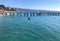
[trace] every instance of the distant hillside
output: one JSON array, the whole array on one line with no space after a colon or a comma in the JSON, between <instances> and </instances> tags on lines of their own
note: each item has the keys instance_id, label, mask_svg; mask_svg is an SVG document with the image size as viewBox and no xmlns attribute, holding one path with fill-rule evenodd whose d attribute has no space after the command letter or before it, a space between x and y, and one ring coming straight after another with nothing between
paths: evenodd
<instances>
[{"instance_id":1,"label":"distant hillside","mask_svg":"<svg viewBox=\"0 0 60 41\"><path fill-rule=\"evenodd\" d=\"M60 12L60 11L56 11L46 10L38 10L28 9L16 8L16 11L27 12Z\"/></svg>"}]
</instances>

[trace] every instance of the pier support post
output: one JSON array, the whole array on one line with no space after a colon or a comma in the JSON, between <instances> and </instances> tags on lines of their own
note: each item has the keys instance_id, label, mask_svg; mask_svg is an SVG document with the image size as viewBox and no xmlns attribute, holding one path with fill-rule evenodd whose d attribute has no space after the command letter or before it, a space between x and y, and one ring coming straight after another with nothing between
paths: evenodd
<instances>
[{"instance_id":1,"label":"pier support post","mask_svg":"<svg viewBox=\"0 0 60 41\"><path fill-rule=\"evenodd\" d=\"M20 16L19 15L16 11L16 16Z\"/></svg>"},{"instance_id":2,"label":"pier support post","mask_svg":"<svg viewBox=\"0 0 60 41\"><path fill-rule=\"evenodd\" d=\"M39 16L41 16L41 13L39 13Z\"/></svg>"},{"instance_id":3,"label":"pier support post","mask_svg":"<svg viewBox=\"0 0 60 41\"><path fill-rule=\"evenodd\" d=\"M5 13L6 15L7 17L7 13Z\"/></svg>"},{"instance_id":4,"label":"pier support post","mask_svg":"<svg viewBox=\"0 0 60 41\"><path fill-rule=\"evenodd\" d=\"M35 13L33 13L33 16L35 16Z\"/></svg>"},{"instance_id":5,"label":"pier support post","mask_svg":"<svg viewBox=\"0 0 60 41\"><path fill-rule=\"evenodd\" d=\"M30 13L30 16L32 16L32 13Z\"/></svg>"},{"instance_id":6,"label":"pier support post","mask_svg":"<svg viewBox=\"0 0 60 41\"><path fill-rule=\"evenodd\" d=\"M1 13L2 15L4 14L2 13Z\"/></svg>"},{"instance_id":7,"label":"pier support post","mask_svg":"<svg viewBox=\"0 0 60 41\"><path fill-rule=\"evenodd\" d=\"M20 13L20 16L22 16L20 11L19 15Z\"/></svg>"},{"instance_id":8,"label":"pier support post","mask_svg":"<svg viewBox=\"0 0 60 41\"><path fill-rule=\"evenodd\" d=\"M14 12L13 15L14 17Z\"/></svg>"},{"instance_id":9,"label":"pier support post","mask_svg":"<svg viewBox=\"0 0 60 41\"><path fill-rule=\"evenodd\" d=\"M25 17L25 12L24 15Z\"/></svg>"},{"instance_id":10,"label":"pier support post","mask_svg":"<svg viewBox=\"0 0 60 41\"><path fill-rule=\"evenodd\" d=\"M36 16L38 16L38 13L36 13Z\"/></svg>"},{"instance_id":11,"label":"pier support post","mask_svg":"<svg viewBox=\"0 0 60 41\"><path fill-rule=\"evenodd\" d=\"M30 16L28 14L27 12L27 16Z\"/></svg>"},{"instance_id":12,"label":"pier support post","mask_svg":"<svg viewBox=\"0 0 60 41\"><path fill-rule=\"evenodd\" d=\"M11 17L11 13L10 11L10 15Z\"/></svg>"}]
</instances>

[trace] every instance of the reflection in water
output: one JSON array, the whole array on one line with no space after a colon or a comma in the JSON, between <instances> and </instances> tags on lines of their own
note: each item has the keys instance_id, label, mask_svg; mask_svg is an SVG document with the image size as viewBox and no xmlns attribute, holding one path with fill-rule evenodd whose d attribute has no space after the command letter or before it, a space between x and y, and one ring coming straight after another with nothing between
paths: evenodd
<instances>
[{"instance_id":1,"label":"reflection in water","mask_svg":"<svg viewBox=\"0 0 60 41\"><path fill-rule=\"evenodd\" d=\"M58 16L45 16L35 17L31 17L31 18L30 22L27 18L28 17L24 17L10 16L4 16L6 17L1 16L0 19L0 41L60 41L60 17Z\"/></svg>"}]
</instances>

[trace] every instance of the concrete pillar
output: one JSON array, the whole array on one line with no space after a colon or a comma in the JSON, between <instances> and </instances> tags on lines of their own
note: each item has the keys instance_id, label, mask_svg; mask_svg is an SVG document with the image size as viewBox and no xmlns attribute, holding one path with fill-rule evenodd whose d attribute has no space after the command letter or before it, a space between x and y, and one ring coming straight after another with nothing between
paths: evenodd
<instances>
[{"instance_id":1,"label":"concrete pillar","mask_svg":"<svg viewBox=\"0 0 60 41\"><path fill-rule=\"evenodd\" d=\"M54 16L57 16L57 13L54 13Z\"/></svg>"},{"instance_id":2,"label":"concrete pillar","mask_svg":"<svg viewBox=\"0 0 60 41\"><path fill-rule=\"evenodd\" d=\"M3 16L3 13L2 14Z\"/></svg>"},{"instance_id":3,"label":"concrete pillar","mask_svg":"<svg viewBox=\"0 0 60 41\"><path fill-rule=\"evenodd\" d=\"M10 16L10 13L8 11L7 16ZM6 16L6 13L5 14Z\"/></svg>"},{"instance_id":4,"label":"concrete pillar","mask_svg":"<svg viewBox=\"0 0 60 41\"><path fill-rule=\"evenodd\" d=\"M46 12L47 16L49 16L49 14L50 13Z\"/></svg>"},{"instance_id":5,"label":"concrete pillar","mask_svg":"<svg viewBox=\"0 0 60 41\"><path fill-rule=\"evenodd\" d=\"M20 16L20 12L17 12L17 16Z\"/></svg>"},{"instance_id":6,"label":"concrete pillar","mask_svg":"<svg viewBox=\"0 0 60 41\"><path fill-rule=\"evenodd\" d=\"M51 16L55 16L55 15L54 11L52 14L54 15Z\"/></svg>"},{"instance_id":7,"label":"concrete pillar","mask_svg":"<svg viewBox=\"0 0 60 41\"><path fill-rule=\"evenodd\" d=\"M39 16L41 16L41 13L39 13Z\"/></svg>"},{"instance_id":8,"label":"concrete pillar","mask_svg":"<svg viewBox=\"0 0 60 41\"><path fill-rule=\"evenodd\" d=\"M10 15L11 17L11 13L10 11Z\"/></svg>"},{"instance_id":9,"label":"concrete pillar","mask_svg":"<svg viewBox=\"0 0 60 41\"><path fill-rule=\"evenodd\" d=\"M17 11L17 16L19 16L19 13Z\"/></svg>"},{"instance_id":10,"label":"concrete pillar","mask_svg":"<svg viewBox=\"0 0 60 41\"><path fill-rule=\"evenodd\" d=\"M30 18L30 13L28 11L28 15Z\"/></svg>"},{"instance_id":11,"label":"concrete pillar","mask_svg":"<svg viewBox=\"0 0 60 41\"><path fill-rule=\"evenodd\" d=\"M30 16L32 16L32 13L30 13Z\"/></svg>"},{"instance_id":12,"label":"concrete pillar","mask_svg":"<svg viewBox=\"0 0 60 41\"><path fill-rule=\"evenodd\" d=\"M20 16L22 16L22 12L20 12Z\"/></svg>"},{"instance_id":13,"label":"concrete pillar","mask_svg":"<svg viewBox=\"0 0 60 41\"><path fill-rule=\"evenodd\" d=\"M17 16L19 16L19 13L17 13Z\"/></svg>"},{"instance_id":14,"label":"concrete pillar","mask_svg":"<svg viewBox=\"0 0 60 41\"><path fill-rule=\"evenodd\" d=\"M14 12L13 15L14 17Z\"/></svg>"},{"instance_id":15,"label":"concrete pillar","mask_svg":"<svg viewBox=\"0 0 60 41\"><path fill-rule=\"evenodd\" d=\"M49 16L49 14L50 13L46 12L47 16Z\"/></svg>"},{"instance_id":16,"label":"concrete pillar","mask_svg":"<svg viewBox=\"0 0 60 41\"><path fill-rule=\"evenodd\" d=\"M14 12L12 12L14 17L15 16L16 16Z\"/></svg>"},{"instance_id":17,"label":"concrete pillar","mask_svg":"<svg viewBox=\"0 0 60 41\"><path fill-rule=\"evenodd\" d=\"M56 14L58 13L54 13L54 16L58 15Z\"/></svg>"},{"instance_id":18,"label":"concrete pillar","mask_svg":"<svg viewBox=\"0 0 60 41\"><path fill-rule=\"evenodd\" d=\"M55 13L54 12L55 16L59 15L56 13Z\"/></svg>"},{"instance_id":19,"label":"concrete pillar","mask_svg":"<svg viewBox=\"0 0 60 41\"><path fill-rule=\"evenodd\" d=\"M21 11L20 16L24 16L24 12L22 12Z\"/></svg>"},{"instance_id":20,"label":"concrete pillar","mask_svg":"<svg viewBox=\"0 0 60 41\"><path fill-rule=\"evenodd\" d=\"M60 17L60 13L59 11L59 15Z\"/></svg>"},{"instance_id":21,"label":"concrete pillar","mask_svg":"<svg viewBox=\"0 0 60 41\"><path fill-rule=\"evenodd\" d=\"M6 15L8 14L6 13L5 13Z\"/></svg>"},{"instance_id":22,"label":"concrete pillar","mask_svg":"<svg viewBox=\"0 0 60 41\"><path fill-rule=\"evenodd\" d=\"M58 13L56 13L56 16L58 16Z\"/></svg>"},{"instance_id":23,"label":"concrete pillar","mask_svg":"<svg viewBox=\"0 0 60 41\"><path fill-rule=\"evenodd\" d=\"M30 16L28 14L27 12L27 16Z\"/></svg>"},{"instance_id":24,"label":"concrete pillar","mask_svg":"<svg viewBox=\"0 0 60 41\"><path fill-rule=\"evenodd\" d=\"M54 16L54 12L53 11L51 16Z\"/></svg>"},{"instance_id":25,"label":"concrete pillar","mask_svg":"<svg viewBox=\"0 0 60 41\"><path fill-rule=\"evenodd\" d=\"M25 16L26 16L25 12L24 15Z\"/></svg>"},{"instance_id":26,"label":"concrete pillar","mask_svg":"<svg viewBox=\"0 0 60 41\"><path fill-rule=\"evenodd\" d=\"M60 15L60 13L58 12L57 13L59 17Z\"/></svg>"},{"instance_id":27,"label":"concrete pillar","mask_svg":"<svg viewBox=\"0 0 60 41\"><path fill-rule=\"evenodd\" d=\"M10 16L13 16L13 12L9 13L12 15Z\"/></svg>"},{"instance_id":28,"label":"concrete pillar","mask_svg":"<svg viewBox=\"0 0 60 41\"><path fill-rule=\"evenodd\" d=\"M7 13L2 14L5 16L7 16Z\"/></svg>"},{"instance_id":29,"label":"concrete pillar","mask_svg":"<svg viewBox=\"0 0 60 41\"><path fill-rule=\"evenodd\" d=\"M50 11L50 17L52 13Z\"/></svg>"},{"instance_id":30,"label":"concrete pillar","mask_svg":"<svg viewBox=\"0 0 60 41\"><path fill-rule=\"evenodd\" d=\"M48 12L48 16L50 16L50 12Z\"/></svg>"},{"instance_id":31,"label":"concrete pillar","mask_svg":"<svg viewBox=\"0 0 60 41\"><path fill-rule=\"evenodd\" d=\"M38 13L36 13L36 16L38 16Z\"/></svg>"},{"instance_id":32,"label":"concrete pillar","mask_svg":"<svg viewBox=\"0 0 60 41\"><path fill-rule=\"evenodd\" d=\"M33 16L35 16L35 13L33 13Z\"/></svg>"},{"instance_id":33,"label":"concrete pillar","mask_svg":"<svg viewBox=\"0 0 60 41\"><path fill-rule=\"evenodd\" d=\"M28 15L30 18L30 13L28 11Z\"/></svg>"},{"instance_id":34,"label":"concrete pillar","mask_svg":"<svg viewBox=\"0 0 60 41\"><path fill-rule=\"evenodd\" d=\"M60 12L58 12L58 16L60 16Z\"/></svg>"}]
</instances>

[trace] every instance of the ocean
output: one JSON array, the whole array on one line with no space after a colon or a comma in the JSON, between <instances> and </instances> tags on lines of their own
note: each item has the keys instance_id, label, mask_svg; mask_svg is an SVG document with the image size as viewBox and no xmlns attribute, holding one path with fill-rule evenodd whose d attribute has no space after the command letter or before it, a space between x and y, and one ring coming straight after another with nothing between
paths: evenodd
<instances>
[{"instance_id":1,"label":"ocean","mask_svg":"<svg viewBox=\"0 0 60 41\"><path fill-rule=\"evenodd\" d=\"M30 20L28 20L28 17L20 16L0 16L0 41L60 41L60 16L34 16L30 17Z\"/></svg>"}]
</instances>

